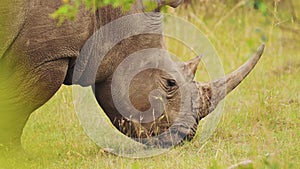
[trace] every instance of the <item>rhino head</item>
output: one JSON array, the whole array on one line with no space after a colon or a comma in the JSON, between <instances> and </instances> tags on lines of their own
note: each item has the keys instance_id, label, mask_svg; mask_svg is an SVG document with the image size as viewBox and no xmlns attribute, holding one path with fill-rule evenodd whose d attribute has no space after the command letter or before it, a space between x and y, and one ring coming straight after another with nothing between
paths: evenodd
<instances>
[{"instance_id":1,"label":"rhino head","mask_svg":"<svg viewBox=\"0 0 300 169\"><path fill-rule=\"evenodd\" d=\"M163 147L167 147L179 144L183 140L191 140L195 135L199 121L213 111L221 100L229 93L240 84L243 79L247 76L254 67L260 58L264 49L264 45L261 45L251 59L235 71L224 77L210 82L195 82L194 77L201 58L200 56L187 62L175 62L171 60L160 59L148 61L151 63L156 62L157 68L149 66L148 68L131 75L137 67L125 66L118 71L123 73L121 73L103 83L96 83L95 88L95 94L98 101L116 128L126 135L146 144ZM167 54L163 52L149 52L153 55L160 56L157 58L164 58ZM135 61L141 65L149 63L142 63L139 59ZM129 81L128 86L124 84L126 80ZM108 90L110 94L104 95ZM161 68L160 65L169 68Z\"/></svg>"}]
</instances>

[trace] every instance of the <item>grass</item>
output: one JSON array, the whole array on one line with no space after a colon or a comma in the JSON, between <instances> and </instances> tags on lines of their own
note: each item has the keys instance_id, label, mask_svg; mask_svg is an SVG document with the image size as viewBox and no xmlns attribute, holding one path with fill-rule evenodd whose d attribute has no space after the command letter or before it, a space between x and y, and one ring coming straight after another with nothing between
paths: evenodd
<instances>
[{"instance_id":1,"label":"grass","mask_svg":"<svg viewBox=\"0 0 300 169\"><path fill-rule=\"evenodd\" d=\"M247 160L253 161L245 168L297 168L300 164L299 156L300 152L300 68L299 46L300 22L292 19L291 9L286 0L274 7L270 0L267 4L267 13L252 8L244 4L240 6L233 4L215 3L196 5L192 8L180 8L175 11L169 10L173 14L185 18L195 25L210 39L216 50L224 67L225 72L229 73L246 61L257 46L262 42L266 43L266 50L261 60L247 79L233 92L227 96L222 118L216 130L212 136L205 144L201 144L197 139L182 146L175 148L164 154L150 158L138 159L123 158L105 152L99 148L86 136L77 119L73 107L71 87L63 86L49 102L32 114L24 131L22 141L28 156L17 156L11 157L1 163L8 168L122 168L126 169L151 168L227 168L232 165ZM192 56L187 49L181 49L169 42L169 49L185 60ZM196 78L203 81L209 78L205 72L205 67L201 66ZM293 0L294 9L300 9L299 1ZM296 15L300 17L298 10Z\"/></svg>"}]
</instances>

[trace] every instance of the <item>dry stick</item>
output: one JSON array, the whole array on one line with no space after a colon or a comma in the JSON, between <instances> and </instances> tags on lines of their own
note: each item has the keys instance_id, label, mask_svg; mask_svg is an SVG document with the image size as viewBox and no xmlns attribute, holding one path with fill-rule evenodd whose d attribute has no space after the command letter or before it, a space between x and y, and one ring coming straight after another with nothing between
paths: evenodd
<instances>
[{"instance_id":1,"label":"dry stick","mask_svg":"<svg viewBox=\"0 0 300 169\"><path fill-rule=\"evenodd\" d=\"M300 33L300 29L288 27L287 26L279 25L279 28L283 31L288 31L295 34L299 34Z\"/></svg>"},{"instance_id":2,"label":"dry stick","mask_svg":"<svg viewBox=\"0 0 300 169\"><path fill-rule=\"evenodd\" d=\"M217 38L216 38L214 33L207 27L205 23L194 14L192 13L189 14L189 15L202 26L209 35L211 37L216 41L218 42Z\"/></svg>"},{"instance_id":3,"label":"dry stick","mask_svg":"<svg viewBox=\"0 0 300 169\"><path fill-rule=\"evenodd\" d=\"M249 166L253 164L254 163L250 160L246 160L244 161L243 161L239 163L233 165L228 168L229 169L236 169Z\"/></svg>"},{"instance_id":4,"label":"dry stick","mask_svg":"<svg viewBox=\"0 0 300 169\"><path fill-rule=\"evenodd\" d=\"M207 144L209 142L205 142L200 148L197 152L198 155L202 149L203 151L203 149Z\"/></svg>"},{"instance_id":5,"label":"dry stick","mask_svg":"<svg viewBox=\"0 0 300 169\"><path fill-rule=\"evenodd\" d=\"M270 28L269 35L270 39L269 40L269 45L272 46L272 38L271 38L273 34L273 30L275 26L276 28L276 21L279 22L280 20L277 15L278 13L278 9L277 11L278 7L278 2L275 0L274 1L274 7L273 11L271 11L273 15L272 27Z\"/></svg>"},{"instance_id":6,"label":"dry stick","mask_svg":"<svg viewBox=\"0 0 300 169\"><path fill-rule=\"evenodd\" d=\"M214 40L217 44L219 48L223 47L220 45L220 41L215 37L215 34L210 30L212 29L209 29L205 23L194 14L192 13L188 14L194 19L195 19L195 21L199 23L204 29L208 34L208 36L212 38L212 40ZM220 51L224 51L223 49Z\"/></svg>"},{"instance_id":7,"label":"dry stick","mask_svg":"<svg viewBox=\"0 0 300 169\"><path fill-rule=\"evenodd\" d=\"M292 18L294 22L297 21L297 16L296 15L294 6L291 0L288 0L289 4L291 8L291 10Z\"/></svg>"},{"instance_id":8,"label":"dry stick","mask_svg":"<svg viewBox=\"0 0 300 169\"><path fill-rule=\"evenodd\" d=\"M225 15L219 19L219 20L214 27L214 30L226 19L233 13L234 13L234 11L238 9L240 7L246 4L246 2L247 1L243 0L241 1L237 4Z\"/></svg>"}]
</instances>

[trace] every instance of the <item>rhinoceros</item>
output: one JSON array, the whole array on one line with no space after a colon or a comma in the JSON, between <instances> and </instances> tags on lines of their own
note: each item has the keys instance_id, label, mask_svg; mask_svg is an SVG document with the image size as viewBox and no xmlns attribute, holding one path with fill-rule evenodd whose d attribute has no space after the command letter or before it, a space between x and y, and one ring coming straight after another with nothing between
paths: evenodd
<instances>
[{"instance_id":1,"label":"rhinoceros","mask_svg":"<svg viewBox=\"0 0 300 169\"><path fill-rule=\"evenodd\" d=\"M251 59L234 72L222 78L209 82L197 82L193 80L200 60L200 56L187 62L176 62L170 59L155 59L165 57L166 53L162 51L165 47L161 30L162 20L159 10L163 6L167 5L175 8L183 2L179 0L156 0L157 7L153 14L146 13L142 1L136 1L128 12L121 9L110 6L101 7L93 13L80 6L76 19L72 21L65 21L61 26L57 26L57 21L48 17L62 4L61 0L44 1L40 0L1 0L0 6L0 144L10 146L21 146L21 137L24 126L32 113L50 99L63 84L70 85L93 86L95 96L99 104L115 127L126 136L133 138L150 138L154 136L158 136L156 140L152 140L142 143L167 147L178 144L184 139L190 140L194 137L199 121L213 111L221 100L241 82L255 66L263 52L265 45L261 45ZM146 65L150 64L167 66L172 73L154 67L141 71L132 78L128 91L120 90L114 96L111 87L113 82L122 86L122 79L131 74L124 74L120 77L112 78L115 72L120 64L132 54L147 49L158 49L157 51L149 54L160 56L140 62ZM111 39L101 39L101 35L92 37L96 32L112 21L131 14L140 14L142 18L119 23L120 29L115 30L121 32L132 31L139 29L148 33L135 34L120 41L107 52L100 62L96 60L100 57L91 57L90 53L96 54L106 49L106 42L110 44L113 34L109 35ZM134 109L144 113L130 112L124 115L113 100L113 96L122 102L127 92ZM96 51L90 51L94 47ZM159 115L154 112L161 112Z\"/></svg>"}]
</instances>

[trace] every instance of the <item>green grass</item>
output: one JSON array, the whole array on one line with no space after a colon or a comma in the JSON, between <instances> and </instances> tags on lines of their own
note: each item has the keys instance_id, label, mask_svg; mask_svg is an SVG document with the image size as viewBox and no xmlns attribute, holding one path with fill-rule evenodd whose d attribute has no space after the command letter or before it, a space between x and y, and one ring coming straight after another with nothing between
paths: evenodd
<instances>
[{"instance_id":1,"label":"green grass","mask_svg":"<svg viewBox=\"0 0 300 169\"><path fill-rule=\"evenodd\" d=\"M234 5L226 5L222 3L195 5L194 10L182 8L171 12L178 16L184 17L201 29L214 45L227 74L246 61L261 42L266 43L266 50L261 60L246 80L233 92L227 96L222 118L214 134L205 144L201 144L197 139L182 146L177 147L166 153L158 156L142 159L132 159L119 157L105 152L94 144L84 133L76 117L73 106L71 88L64 85L48 103L32 114L25 129L22 140L27 156L21 156L7 157L7 161L0 162L8 168L128 168L136 169L141 168L225 168L242 161L249 160L253 162L247 168L298 168L300 164L299 156L300 152L300 60L299 52L300 34L299 17L297 21L293 21L290 12L290 8L286 2L279 5L276 13L272 2L267 3L267 15L246 5L234 7ZM185 60L191 57L187 49L179 49L170 42L168 46L170 50L180 56ZM196 78L203 81L208 79L203 65ZM300 9L299 1L293 1L295 9ZM300 13L296 10L296 14L300 17Z\"/></svg>"}]
</instances>

